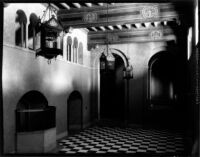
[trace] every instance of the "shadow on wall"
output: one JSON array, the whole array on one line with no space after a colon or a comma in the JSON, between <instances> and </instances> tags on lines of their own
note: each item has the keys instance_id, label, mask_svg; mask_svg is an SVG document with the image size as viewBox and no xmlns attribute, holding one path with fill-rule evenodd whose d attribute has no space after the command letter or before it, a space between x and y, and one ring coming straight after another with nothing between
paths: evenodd
<instances>
[{"instance_id":1,"label":"shadow on wall","mask_svg":"<svg viewBox=\"0 0 200 157\"><path fill-rule=\"evenodd\" d=\"M68 114L67 112L68 118L68 130L69 134L74 132L75 131L80 131L83 127L83 99L81 93L77 91L73 91L69 96L69 97L67 101L67 108Z\"/></svg>"}]
</instances>

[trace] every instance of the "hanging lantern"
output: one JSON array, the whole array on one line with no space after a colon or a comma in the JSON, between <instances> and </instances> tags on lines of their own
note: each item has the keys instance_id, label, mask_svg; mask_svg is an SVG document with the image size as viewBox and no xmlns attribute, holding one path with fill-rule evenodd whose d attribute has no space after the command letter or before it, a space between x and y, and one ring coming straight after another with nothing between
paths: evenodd
<instances>
[{"instance_id":1,"label":"hanging lantern","mask_svg":"<svg viewBox=\"0 0 200 157\"><path fill-rule=\"evenodd\" d=\"M104 53L103 52L100 58L100 70L102 71L106 69L106 57Z\"/></svg>"},{"instance_id":2,"label":"hanging lantern","mask_svg":"<svg viewBox=\"0 0 200 157\"><path fill-rule=\"evenodd\" d=\"M40 23L41 37L41 46L40 48L36 50L36 57L38 56L42 56L48 59L48 61L49 63L51 59L55 58L59 55L63 55L62 51L63 50L59 48L58 44L61 44L59 43L58 42L58 38L62 31L63 30L62 27L55 17L55 15L52 15L51 14L52 10L53 11L50 5L49 5L43 16L45 20L47 18L45 17L48 10L49 10L49 16L51 15L51 16L48 21L45 21Z\"/></svg>"},{"instance_id":3,"label":"hanging lantern","mask_svg":"<svg viewBox=\"0 0 200 157\"><path fill-rule=\"evenodd\" d=\"M106 42L105 40L106 48L104 50L100 59L100 66L101 64L100 69L103 70L109 71L111 70L115 70L115 58L112 53L109 47L109 42L110 36L107 32ZM108 4L107 6L107 24L108 22Z\"/></svg>"},{"instance_id":4,"label":"hanging lantern","mask_svg":"<svg viewBox=\"0 0 200 157\"><path fill-rule=\"evenodd\" d=\"M106 58L107 60L107 69L110 70L114 70L115 68L115 60L114 56L113 56L111 51L108 50L108 53L106 54L108 54Z\"/></svg>"},{"instance_id":5,"label":"hanging lantern","mask_svg":"<svg viewBox=\"0 0 200 157\"><path fill-rule=\"evenodd\" d=\"M107 49L105 53L105 51L103 52L100 58L100 70L103 71L114 70L115 68L115 57L113 56L111 51L107 52ZM105 54L106 53L106 56Z\"/></svg>"}]
</instances>

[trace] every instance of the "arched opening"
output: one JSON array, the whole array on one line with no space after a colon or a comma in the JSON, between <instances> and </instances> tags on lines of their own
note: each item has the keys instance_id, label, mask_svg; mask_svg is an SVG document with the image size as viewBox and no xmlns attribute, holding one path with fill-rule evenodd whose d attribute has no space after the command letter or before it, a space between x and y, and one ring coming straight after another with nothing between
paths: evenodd
<instances>
[{"instance_id":1,"label":"arched opening","mask_svg":"<svg viewBox=\"0 0 200 157\"><path fill-rule=\"evenodd\" d=\"M30 91L23 95L19 101L17 105L17 109L20 110L25 109L29 110L27 109L43 109L47 107L48 106L48 102L46 98L41 92L33 90L34 91Z\"/></svg>"},{"instance_id":2,"label":"arched opening","mask_svg":"<svg viewBox=\"0 0 200 157\"><path fill-rule=\"evenodd\" d=\"M39 17L36 17L38 16L34 13L31 13L30 17L29 18L30 24L28 26L28 48L34 50L38 49L39 47L40 49L40 37L39 22Z\"/></svg>"},{"instance_id":3,"label":"arched opening","mask_svg":"<svg viewBox=\"0 0 200 157\"><path fill-rule=\"evenodd\" d=\"M79 64L83 64L83 46L82 42L79 42L78 47L78 62Z\"/></svg>"},{"instance_id":4,"label":"arched opening","mask_svg":"<svg viewBox=\"0 0 200 157\"><path fill-rule=\"evenodd\" d=\"M83 128L82 124L83 122L82 109L82 105L83 101L81 93L77 91L73 91L69 96L68 100L67 101L67 107L68 113L67 111L68 119L68 132L69 134L79 131Z\"/></svg>"},{"instance_id":5,"label":"arched opening","mask_svg":"<svg viewBox=\"0 0 200 157\"><path fill-rule=\"evenodd\" d=\"M27 18L25 12L22 10L17 10L16 14L17 14L15 22L19 23L19 27L16 29L15 36L15 44L18 46L22 47L26 47L26 30Z\"/></svg>"},{"instance_id":6,"label":"arched opening","mask_svg":"<svg viewBox=\"0 0 200 157\"><path fill-rule=\"evenodd\" d=\"M23 95L19 101L17 105L16 114L16 128L17 132L26 132L39 130L43 130L55 127L55 107L53 106L48 106L48 102L46 98L42 93L38 91L32 90Z\"/></svg>"},{"instance_id":7,"label":"arched opening","mask_svg":"<svg viewBox=\"0 0 200 157\"><path fill-rule=\"evenodd\" d=\"M75 36L73 44L73 62L77 63L77 59L79 58L77 58L78 48L78 40Z\"/></svg>"},{"instance_id":8,"label":"arched opening","mask_svg":"<svg viewBox=\"0 0 200 157\"><path fill-rule=\"evenodd\" d=\"M149 61L148 68L149 66L148 73L148 91L149 109L151 110L152 114L152 119L155 123L162 124L170 124L170 118L171 120L175 111L176 103L176 95L177 97L176 90L176 67L175 56L170 53L171 52L165 51L163 51L158 53L151 57Z\"/></svg>"},{"instance_id":9,"label":"arched opening","mask_svg":"<svg viewBox=\"0 0 200 157\"><path fill-rule=\"evenodd\" d=\"M67 51L66 58L67 56L67 61L71 61L72 55L71 57L72 53L71 55L72 51L72 39L69 35L67 38Z\"/></svg>"},{"instance_id":10,"label":"arched opening","mask_svg":"<svg viewBox=\"0 0 200 157\"><path fill-rule=\"evenodd\" d=\"M113 52L113 56L115 57L115 66L114 70L110 70L106 69L106 70L100 72L100 119L103 120L110 120L119 122L123 122L124 120L125 98L125 85L123 77L123 70L125 66L124 63L123 59L118 55L114 53Z\"/></svg>"}]
</instances>

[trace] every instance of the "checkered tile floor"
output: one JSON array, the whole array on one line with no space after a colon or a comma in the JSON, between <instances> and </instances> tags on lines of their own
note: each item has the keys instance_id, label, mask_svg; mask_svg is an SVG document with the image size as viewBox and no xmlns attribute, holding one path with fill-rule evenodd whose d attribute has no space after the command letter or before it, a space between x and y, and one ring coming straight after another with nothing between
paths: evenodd
<instances>
[{"instance_id":1,"label":"checkered tile floor","mask_svg":"<svg viewBox=\"0 0 200 157\"><path fill-rule=\"evenodd\" d=\"M127 153L125 154L132 153L166 153L185 154L185 149L184 140L182 134L178 133L174 133L163 130L149 129L136 129L130 128L108 127L92 127L72 136L70 136L58 142L61 148L59 151L60 153L65 154L93 153L97 154L118 153Z\"/></svg>"}]
</instances>

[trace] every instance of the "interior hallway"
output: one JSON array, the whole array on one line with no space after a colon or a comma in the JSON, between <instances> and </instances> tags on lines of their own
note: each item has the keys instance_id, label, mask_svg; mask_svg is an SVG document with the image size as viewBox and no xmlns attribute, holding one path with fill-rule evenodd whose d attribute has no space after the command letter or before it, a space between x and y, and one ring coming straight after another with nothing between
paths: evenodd
<instances>
[{"instance_id":1,"label":"interior hallway","mask_svg":"<svg viewBox=\"0 0 200 157\"><path fill-rule=\"evenodd\" d=\"M75 3L66 2L62 3L57 2L47 3L3 3L2 12L3 34L2 63L1 67L2 71L1 92L2 100L2 127L3 153L21 155L39 155L69 155L122 154L147 155L154 156L159 155L182 156L200 154L195 145L199 142L199 110L200 100L199 63L198 17L199 13L197 0L186 2L182 0L181 2L157 3Z\"/></svg>"}]
</instances>

